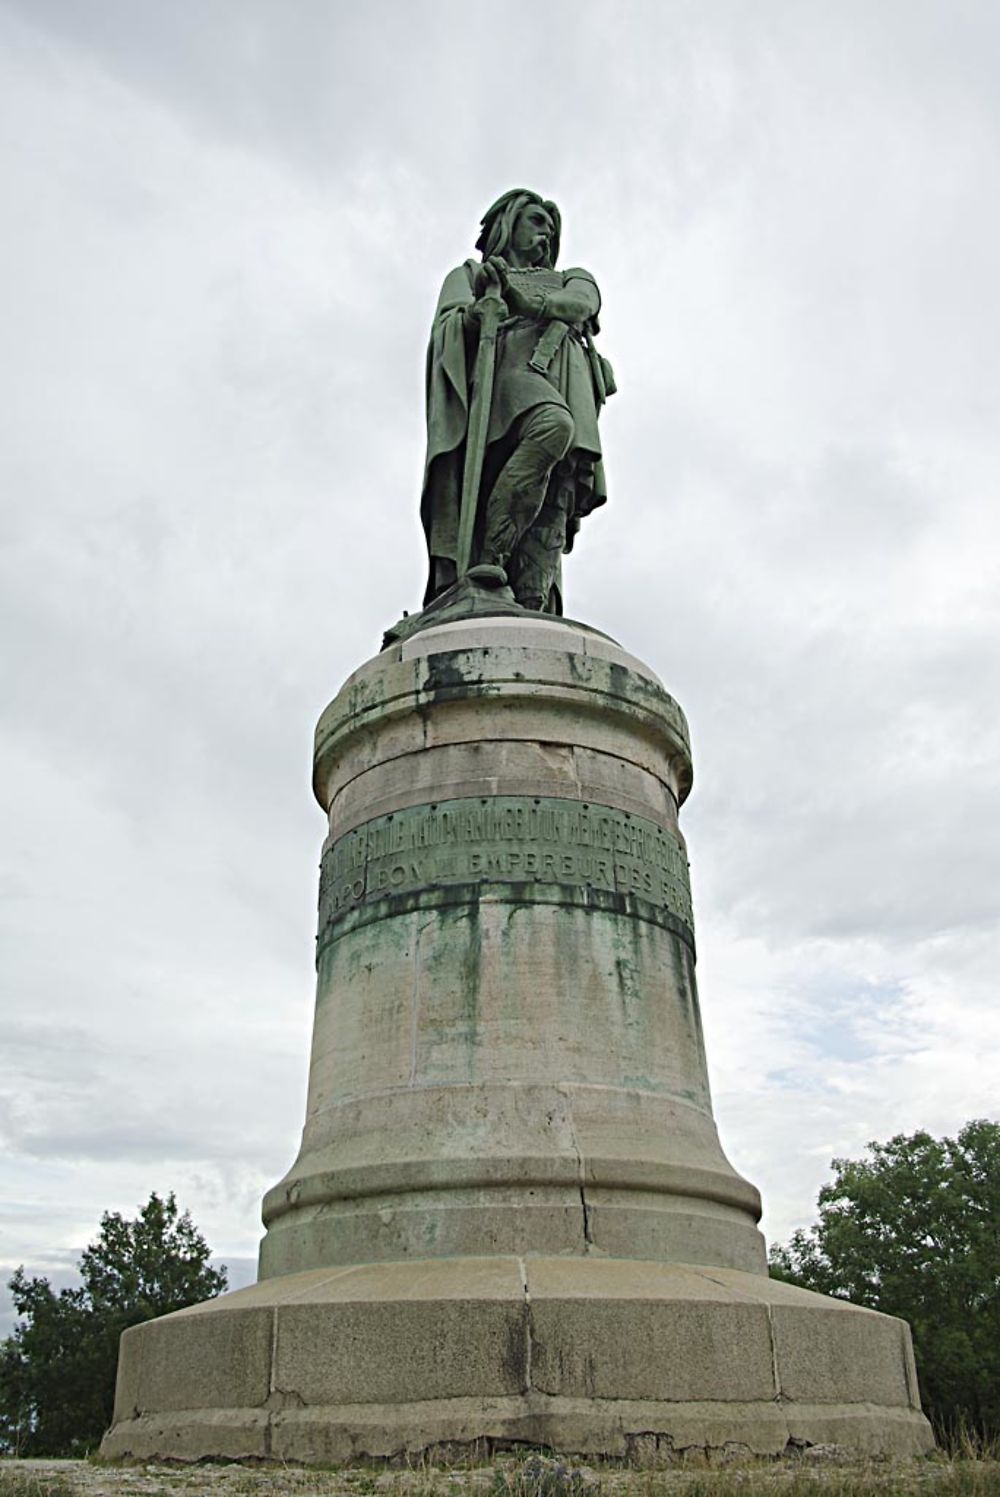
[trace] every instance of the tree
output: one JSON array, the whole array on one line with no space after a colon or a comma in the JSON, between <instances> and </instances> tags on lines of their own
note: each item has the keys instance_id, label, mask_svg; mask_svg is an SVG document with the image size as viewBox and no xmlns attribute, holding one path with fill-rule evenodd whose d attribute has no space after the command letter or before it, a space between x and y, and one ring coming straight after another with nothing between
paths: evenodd
<instances>
[{"instance_id":1,"label":"tree","mask_svg":"<svg viewBox=\"0 0 1000 1497\"><path fill-rule=\"evenodd\" d=\"M818 1198L819 1222L807 1231L796 1231L786 1246L776 1245L771 1252L771 1275L902 1318L910 1323L924 1406L939 1432L946 1436L966 1428L988 1439L1000 1436L1000 1123L974 1119L953 1138L936 1139L924 1131L867 1145L868 1159L834 1159L835 1180L823 1186Z\"/></svg>"},{"instance_id":2,"label":"tree","mask_svg":"<svg viewBox=\"0 0 1000 1497\"><path fill-rule=\"evenodd\" d=\"M20 1320L14 1332L0 1346L0 1448L24 1456L80 1455L97 1445L112 1416L119 1336L130 1326L218 1294L227 1284L226 1270L209 1267L210 1249L186 1212L180 1214L173 1192L162 1200L154 1191L134 1221L112 1211L102 1215L99 1237L83 1251L78 1265L83 1286L54 1293L46 1278L28 1278L20 1267L8 1282Z\"/></svg>"}]
</instances>

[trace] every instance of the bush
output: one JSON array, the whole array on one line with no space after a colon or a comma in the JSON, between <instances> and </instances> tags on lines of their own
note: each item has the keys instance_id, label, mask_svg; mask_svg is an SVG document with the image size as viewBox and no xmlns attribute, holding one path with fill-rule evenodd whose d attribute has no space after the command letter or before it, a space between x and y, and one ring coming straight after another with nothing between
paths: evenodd
<instances>
[{"instance_id":1,"label":"bush","mask_svg":"<svg viewBox=\"0 0 1000 1497\"><path fill-rule=\"evenodd\" d=\"M905 1319L910 1323L924 1405L940 1437L953 1440L962 1430L985 1442L1000 1437L1000 1124L975 1119L953 1138L936 1139L924 1131L868 1145L868 1159L834 1159L835 1179L819 1191L819 1222L807 1231L796 1231L787 1245L771 1248L771 1271L774 1276Z\"/></svg>"},{"instance_id":2,"label":"bush","mask_svg":"<svg viewBox=\"0 0 1000 1497\"><path fill-rule=\"evenodd\" d=\"M80 1456L96 1446L111 1420L120 1334L128 1327L218 1294L226 1285L226 1271L208 1266L210 1250L186 1211L180 1215L173 1193L162 1199L154 1192L135 1220L127 1220L118 1213L104 1213L98 1238L80 1256L81 1287L54 1292L46 1278L27 1278L20 1267L9 1282L20 1324L0 1346L0 1449L19 1456Z\"/></svg>"}]
</instances>

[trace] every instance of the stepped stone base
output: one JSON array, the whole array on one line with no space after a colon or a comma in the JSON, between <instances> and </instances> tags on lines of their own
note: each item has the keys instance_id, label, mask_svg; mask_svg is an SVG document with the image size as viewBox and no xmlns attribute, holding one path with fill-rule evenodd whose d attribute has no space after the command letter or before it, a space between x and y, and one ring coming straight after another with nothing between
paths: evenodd
<instances>
[{"instance_id":1,"label":"stepped stone base","mask_svg":"<svg viewBox=\"0 0 1000 1497\"><path fill-rule=\"evenodd\" d=\"M105 1457L267 1460L336 1465L367 1459L413 1458L441 1447L521 1442L582 1456L665 1463L685 1449L780 1454L790 1443L838 1443L863 1452L903 1455L927 1451L934 1441L920 1409L908 1330L903 1322L750 1273L694 1265L568 1257L432 1259L314 1270L272 1279L135 1328L123 1336L114 1421L101 1449Z\"/></svg>"},{"instance_id":2,"label":"stepped stone base","mask_svg":"<svg viewBox=\"0 0 1000 1497\"><path fill-rule=\"evenodd\" d=\"M683 1449L779 1454L793 1441L904 1455L930 1448L904 1323L768 1280L757 1191L724 1156L712 1112L695 977L695 939L686 850L677 815L693 779L683 712L649 668L593 629L514 611L446 619L395 640L351 676L319 721L313 786L329 821L320 881L316 1015L305 1127L297 1160L265 1199L259 1284L124 1333L114 1421L103 1454L148 1459L257 1459L334 1465L522 1441L570 1455L664 1462Z\"/></svg>"}]
</instances>

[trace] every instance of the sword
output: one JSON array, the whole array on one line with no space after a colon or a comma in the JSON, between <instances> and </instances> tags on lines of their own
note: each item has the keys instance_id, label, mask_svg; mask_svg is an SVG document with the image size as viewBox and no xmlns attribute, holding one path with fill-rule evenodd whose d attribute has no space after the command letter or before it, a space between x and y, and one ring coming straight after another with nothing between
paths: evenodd
<instances>
[{"instance_id":1,"label":"sword","mask_svg":"<svg viewBox=\"0 0 1000 1497\"><path fill-rule=\"evenodd\" d=\"M465 458L456 553L456 576L460 579L469 571L479 491L486 449L495 370L495 345L499 326L506 313L506 305L499 295L487 293L483 300L485 304L480 322L479 340L473 374L472 395L467 429Z\"/></svg>"}]
</instances>

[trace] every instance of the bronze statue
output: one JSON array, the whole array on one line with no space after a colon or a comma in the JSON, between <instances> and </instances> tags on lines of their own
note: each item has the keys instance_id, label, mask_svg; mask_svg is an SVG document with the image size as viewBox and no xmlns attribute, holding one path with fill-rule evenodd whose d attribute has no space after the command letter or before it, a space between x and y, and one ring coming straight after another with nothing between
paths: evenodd
<instances>
[{"instance_id":1,"label":"bronze statue","mask_svg":"<svg viewBox=\"0 0 1000 1497\"><path fill-rule=\"evenodd\" d=\"M594 349L601 295L592 274L582 269L556 270L562 219L556 205L525 189L506 192L485 214L476 246L482 261L470 259L447 275L438 303L427 358L427 456L421 507L430 561L425 606L464 577L481 586L511 589L519 606L561 614L561 554L569 551L582 517L607 500L597 420L602 403L615 388L609 364Z\"/></svg>"}]
</instances>

